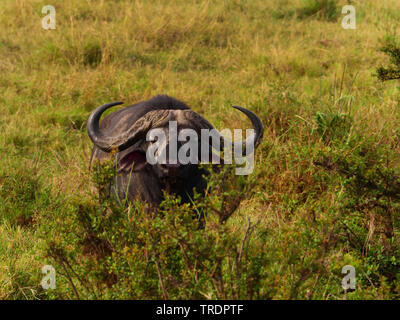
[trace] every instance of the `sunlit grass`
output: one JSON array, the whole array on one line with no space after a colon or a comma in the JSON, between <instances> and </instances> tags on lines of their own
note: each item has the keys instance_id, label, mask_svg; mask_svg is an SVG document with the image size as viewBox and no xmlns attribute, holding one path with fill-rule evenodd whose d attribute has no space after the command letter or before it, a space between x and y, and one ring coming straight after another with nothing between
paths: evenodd
<instances>
[{"instance_id":1,"label":"sunlit grass","mask_svg":"<svg viewBox=\"0 0 400 320\"><path fill-rule=\"evenodd\" d=\"M379 221L374 208L364 209L362 222L351 221L348 227L370 235L365 251L361 252L330 236L331 228L343 205L344 186L335 174L314 164L322 154L340 150L345 154L360 149L364 139L371 141L369 147L388 153L388 164L395 169L399 166L399 95L397 82L380 83L373 75L377 67L389 61L379 49L384 38L399 34L400 3L396 0L378 1L353 1L358 17L356 30L342 30L340 8L348 1L338 1L339 14L317 14L311 1L236 0L232 1L53 1L3 0L0 9L0 230L1 269L0 298L38 298L40 269L46 262L38 243L36 218L51 210L58 216L73 201L91 202L92 185L89 178L88 165L92 145L86 133L86 121L91 111L105 102L124 101L126 106L163 92L184 101L218 128L244 128L250 125L230 105L240 105L256 112L265 124L264 141L255 157L257 179L256 196L245 200L239 208L237 218L248 216L255 218L268 212L265 222L269 229L266 239L271 248L271 265L267 266L273 298L344 298L340 285L342 265L353 264L373 278L374 286L364 277L352 298L390 298L398 293L399 285L390 278L391 292L375 263L369 260L368 251L383 246L388 257L395 256L379 229ZM41 7L53 4L57 12L57 29L46 31L41 28ZM317 242L328 246L324 252L316 251ZM232 224L232 232L241 232L240 223ZM394 221L396 239L399 229Z\"/></svg>"}]
</instances>

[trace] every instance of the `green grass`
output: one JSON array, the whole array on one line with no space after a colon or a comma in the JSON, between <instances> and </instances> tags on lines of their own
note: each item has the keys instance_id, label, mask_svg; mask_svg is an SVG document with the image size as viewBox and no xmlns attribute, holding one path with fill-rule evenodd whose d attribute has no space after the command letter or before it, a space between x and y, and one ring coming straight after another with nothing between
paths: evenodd
<instances>
[{"instance_id":1,"label":"green grass","mask_svg":"<svg viewBox=\"0 0 400 320\"><path fill-rule=\"evenodd\" d=\"M0 9L0 268L0 299L76 299L66 273L49 252L49 244L54 240L74 264L70 265L79 277L85 276L98 289L93 296L77 285L81 298L129 298L128 284L121 282L111 288L95 285L101 278L101 268L112 269L128 282L133 271L147 270L150 274L135 274L135 298L164 298L157 273L141 264L137 254L117 246L118 232L113 229L104 235L116 248L115 266L93 264L78 239L83 227L73 217L86 212L96 221L97 193L88 165L92 145L86 133L86 121L92 110L105 102L122 101L129 105L163 92L184 101L218 128L245 128L250 125L230 105L240 105L258 113L265 126L264 140L256 153L253 190L246 193L224 230L228 242L227 257L235 251L230 251L245 234L247 217L253 222L260 220L250 247L243 273L253 279L234 278L235 287L226 278L219 281L242 298L308 299L398 299L400 294L399 205L400 98L398 82L380 82L375 75L377 67L390 64L389 58L380 50L385 39L397 37L400 6L398 1L352 1L359 18L356 31L341 29L341 8L347 1L258 0L210 1L53 1L57 14L56 30L43 30L41 8L49 3L39 0L3 0ZM223 291L215 288L205 275L181 292L171 287L171 297L181 297L185 292L194 297L224 298ZM181 254L165 239L167 251L160 253L170 265L161 263L161 269L174 275L183 267ZM52 263L57 269L57 290L44 291L40 286L41 267ZM346 294L341 287L341 268L349 263L357 271L357 289ZM109 221L113 227L129 228L122 215L122 222ZM139 292L140 281L145 281L148 291ZM225 252L220 245L208 257ZM217 229L210 229L209 247L215 244L211 237ZM174 252L175 261L169 261L168 252Z\"/></svg>"}]
</instances>

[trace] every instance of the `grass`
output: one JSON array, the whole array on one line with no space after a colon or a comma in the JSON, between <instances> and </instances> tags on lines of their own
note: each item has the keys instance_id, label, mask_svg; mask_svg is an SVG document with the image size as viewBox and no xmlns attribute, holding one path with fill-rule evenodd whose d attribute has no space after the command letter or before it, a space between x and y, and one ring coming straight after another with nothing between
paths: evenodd
<instances>
[{"instance_id":1,"label":"grass","mask_svg":"<svg viewBox=\"0 0 400 320\"><path fill-rule=\"evenodd\" d=\"M41 29L41 8L49 3L39 0L4 0L0 9L0 214L0 299L25 299L76 298L61 271L57 289L49 293L42 290L40 284L42 265L54 263L47 254L46 245L49 239L63 233L50 223L79 213L79 208L94 208L96 189L87 169L92 145L86 133L86 120L93 109L106 102L121 101L131 104L163 92L184 101L218 128L245 128L249 124L230 106L234 104L249 108L260 116L265 126L264 139L255 157L254 188L243 200L231 219L228 232L242 238L247 217L253 222L262 217L262 232L251 251L257 257L257 242L264 253L261 267L255 262L248 267L260 268L265 298L281 299L396 299L400 293L398 265L400 261L399 240L399 106L400 96L397 82L380 82L374 75L376 68L391 62L380 49L382 40L397 36L400 6L397 1L352 1L358 16L356 31L341 29L341 7L346 1L255 0L251 1L117 1L53 1L57 14L56 30ZM341 287L341 267L353 264L357 273L357 289L346 294ZM74 242L68 238L64 242L72 251ZM162 297L159 287L152 297ZM111 297L119 297L116 290Z\"/></svg>"}]
</instances>

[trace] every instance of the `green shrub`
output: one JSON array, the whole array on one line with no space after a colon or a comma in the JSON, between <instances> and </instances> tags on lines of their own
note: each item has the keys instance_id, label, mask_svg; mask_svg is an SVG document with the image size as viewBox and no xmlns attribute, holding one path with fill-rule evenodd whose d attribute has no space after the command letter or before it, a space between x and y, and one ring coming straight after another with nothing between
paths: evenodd
<instances>
[{"instance_id":1,"label":"green shrub","mask_svg":"<svg viewBox=\"0 0 400 320\"><path fill-rule=\"evenodd\" d=\"M388 55L390 57L390 61L393 66L386 68L382 66L378 68L377 69L377 77L382 81L392 80L396 79L400 79L400 47L393 41L391 41L384 45L381 49L381 51Z\"/></svg>"},{"instance_id":2,"label":"green shrub","mask_svg":"<svg viewBox=\"0 0 400 320\"><path fill-rule=\"evenodd\" d=\"M92 40L93 41L88 41L85 45L83 49L83 61L84 65L88 65L94 67L95 67L101 63L102 59L102 55L103 55L100 43L98 41Z\"/></svg>"},{"instance_id":3,"label":"green shrub","mask_svg":"<svg viewBox=\"0 0 400 320\"><path fill-rule=\"evenodd\" d=\"M234 175L233 169L227 167L209 177L209 187L205 198L196 193L192 204L182 204L178 198L165 194L165 200L157 211L139 202L123 207L111 196L107 198L106 188L115 176L115 169L112 162L95 168L93 175L94 181L101 194L100 198L90 203L73 203L72 207L61 217L42 223L42 233L47 242L47 255L62 273L64 278L58 285L63 286L64 294L78 298L137 299L203 299L268 298L262 284L266 253L258 235L264 231L249 219L235 233L230 220L242 200L251 195L251 181ZM201 226L199 220L195 218L201 210L205 213L205 228Z\"/></svg>"},{"instance_id":4,"label":"green shrub","mask_svg":"<svg viewBox=\"0 0 400 320\"><path fill-rule=\"evenodd\" d=\"M351 126L352 120L349 116L343 113L326 113L318 112L315 117L315 121L317 126L316 131L319 135L324 141L330 141L336 139L341 139L348 135Z\"/></svg>"},{"instance_id":5,"label":"green shrub","mask_svg":"<svg viewBox=\"0 0 400 320\"><path fill-rule=\"evenodd\" d=\"M360 282L364 281L364 285L372 284L378 286L382 284L382 276L387 282L387 286L393 297L398 297L400 293L395 280L400 277L398 266L400 262L400 242L399 238L400 216L400 168L395 166L393 162L394 156L381 146L377 147L375 140L363 138L362 142L357 140L357 145L353 145L348 149L339 148L334 151L324 155L321 161L316 163L338 174L343 191L341 202L339 225L336 233L343 235L338 239L341 244L349 248L349 252L365 261L364 268L367 275L361 274Z\"/></svg>"}]
</instances>

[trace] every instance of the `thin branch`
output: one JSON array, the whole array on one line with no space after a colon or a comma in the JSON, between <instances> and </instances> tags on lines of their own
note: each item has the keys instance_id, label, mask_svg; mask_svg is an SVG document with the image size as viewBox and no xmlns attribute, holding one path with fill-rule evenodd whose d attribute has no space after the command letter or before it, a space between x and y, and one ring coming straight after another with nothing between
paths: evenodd
<instances>
[{"instance_id":1,"label":"thin branch","mask_svg":"<svg viewBox=\"0 0 400 320\"><path fill-rule=\"evenodd\" d=\"M165 286L163 278L160 267L158 259L155 251L153 249L153 255L157 271L161 288L162 290L164 300L168 300L168 295Z\"/></svg>"}]
</instances>

